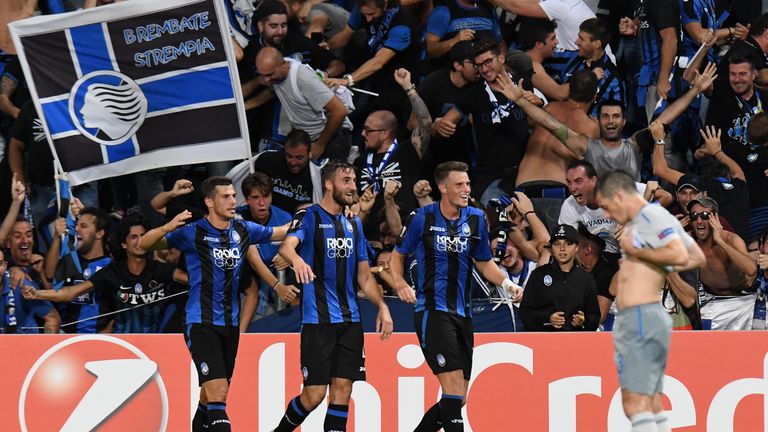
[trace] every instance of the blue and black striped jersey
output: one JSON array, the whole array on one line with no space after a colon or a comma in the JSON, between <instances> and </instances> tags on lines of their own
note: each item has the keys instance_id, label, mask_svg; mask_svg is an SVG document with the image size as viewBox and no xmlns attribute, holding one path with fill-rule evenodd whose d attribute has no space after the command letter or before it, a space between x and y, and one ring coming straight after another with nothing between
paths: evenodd
<instances>
[{"instance_id":1,"label":"blue and black striped jersey","mask_svg":"<svg viewBox=\"0 0 768 432\"><path fill-rule=\"evenodd\" d=\"M106 312L106 310L103 306L99 294L94 290L77 297L70 302L58 304L62 319L62 330L68 333L86 333L90 334L99 332L105 328L111 319L110 317L96 318L98 316ZM83 270L80 276L66 280L66 285L74 285L82 283L89 280L92 276L105 267L113 260L109 257L103 256L89 261L80 254L79 259Z\"/></svg>"},{"instance_id":2,"label":"blue and black striped jersey","mask_svg":"<svg viewBox=\"0 0 768 432\"><path fill-rule=\"evenodd\" d=\"M479 261L488 261L492 259L487 225L482 210L472 207L462 208L458 220L448 220L441 213L438 201L428 206L418 209L412 218L402 241L395 249L400 253L407 256L415 251L418 268L418 281L416 311L429 310L439 310L463 317L472 317L472 304L471 299L473 259Z\"/></svg>"},{"instance_id":3,"label":"blue and black striped jersey","mask_svg":"<svg viewBox=\"0 0 768 432\"><path fill-rule=\"evenodd\" d=\"M350 219L342 214L336 215L329 213L316 203L305 210L297 211L288 234L299 239L300 245L297 251L306 264L312 267L315 277L314 281L301 286L301 308L303 324L321 324L351 322L361 322L355 291L358 263L368 260L366 244L360 220L355 217Z\"/></svg>"},{"instance_id":4,"label":"blue and black striped jersey","mask_svg":"<svg viewBox=\"0 0 768 432\"><path fill-rule=\"evenodd\" d=\"M274 230L252 222L240 220L232 220L227 229L220 230L211 225L206 217L193 223L184 226L166 235L169 247L179 249L185 256L189 278L189 298L186 308L186 325L195 323L208 325L227 326L239 326L239 296L238 283L242 265L246 264L246 253L250 245L269 241Z\"/></svg>"}]
</instances>

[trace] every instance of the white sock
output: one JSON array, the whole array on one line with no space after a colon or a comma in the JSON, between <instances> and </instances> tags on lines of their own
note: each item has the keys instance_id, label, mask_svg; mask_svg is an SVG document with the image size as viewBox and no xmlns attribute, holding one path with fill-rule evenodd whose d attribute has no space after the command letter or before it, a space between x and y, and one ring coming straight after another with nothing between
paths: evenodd
<instances>
[{"instance_id":1,"label":"white sock","mask_svg":"<svg viewBox=\"0 0 768 432\"><path fill-rule=\"evenodd\" d=\"M659 430L656 424L656 418L654 414L650 412L643 412L635 415L630 418L632 425L631 432L658 432Z\"/></svg>"},{"instance_id":2,"label":"white sock","mask_svg":"<svg viewBox=\"0 0 768 432\"><path fill-rule=\"evenodd\" d=\"M668 423L668 419L666 415L662 412L663 413L656 414L655 419L658 432L671 432L671 430Z\"/></svg>"}]
</instances>

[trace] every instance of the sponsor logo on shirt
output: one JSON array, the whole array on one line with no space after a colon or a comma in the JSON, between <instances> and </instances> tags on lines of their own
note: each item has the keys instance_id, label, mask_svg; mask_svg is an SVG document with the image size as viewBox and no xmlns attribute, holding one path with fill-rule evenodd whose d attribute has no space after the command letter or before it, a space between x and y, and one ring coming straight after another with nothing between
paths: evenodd
<instances>
[{"instance_id":1,"label":"sponsor logo on shirt","mask_svg":"<svg viewBox=\"0 0 768 432\"><path fill-rule=\"evenodd\" d=\"M324 229L333 228L333 225L331 224L325 224L321 223L317 225L319 228Z\"/></svg>"},{"instance_id":2,"label":"sponsor logo on shirt","mask_svg":"<svg viewBox=\"0 0 768 432\"><path fill-rule=\"evenodd\" d=\"M227 270L230 269L234 269L239 263L241 257L239 248L214 248L212 251L212 256L213 256L215 265L220 268Z\"/></svg>"},{"instance_id":3,"label":"sponsor logo on shirt","mask_svg":"<svg viewBox=\"0 0 768 432\"><path fill-rule=\"evenodd\" d=\"M203 239L205 241L216 242L217 244L220 240L217 238L208 236L204 236Z\"/></svg>"},{"instance_id":4,"label":"sponsor logo on shirt","mask_svg":"<svg viewBox=\"0 0 768 432\"><path fill-rule=\"evenodd\" d=\"M440 232L446 232L446 228L437 226L430 226L429 232L430 231L431 232L435 231Z\"/></svg>"},{"instance_id":5,"label":"sponsor logo on shirt","mask_svg":"<svg viewBox=\"0 0 768 432\"><path fill-rule=\"evenodd\" d=\"M347 258L352 256L354 243L351 238L327 238L326 241L327 254L328 258Z\"/></svg>"},{"instance_id":6,"label":"sponsor logo on shirt","mask_svg":"<svg viewBox=\"0 0 768 432\"><path fill-rule=\"evenodd\" d=\"M466 251L468 246L468 239L460 237L443 235L436 235L436 242L437 244L436 249L441 252L445 252L462 253Z\"/></svg>"}]
</instances>

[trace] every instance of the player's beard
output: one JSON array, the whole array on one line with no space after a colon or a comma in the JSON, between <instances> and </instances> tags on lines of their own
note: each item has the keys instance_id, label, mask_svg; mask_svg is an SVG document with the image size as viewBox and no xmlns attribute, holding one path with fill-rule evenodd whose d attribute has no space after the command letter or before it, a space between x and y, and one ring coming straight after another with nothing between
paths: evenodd
<instances>
[{"instance_id":1,"label":"player's beard","mask_svg":"<svg viewBox=\"0 0 768 432\"><path fill-rule=\"evenodd\" d=\"M339 191L338 189L334 188L332 193L332 197L337 204L343 208L343 207L347 206L352 205L352 197L347 197L344 192Z\"/></svg>"}]
</instances>

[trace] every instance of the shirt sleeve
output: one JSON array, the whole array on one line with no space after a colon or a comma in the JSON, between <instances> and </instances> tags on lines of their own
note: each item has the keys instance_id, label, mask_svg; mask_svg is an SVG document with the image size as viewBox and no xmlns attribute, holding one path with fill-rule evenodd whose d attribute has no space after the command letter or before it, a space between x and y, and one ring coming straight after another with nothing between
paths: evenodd
<instances>
[{"instance_id":1,"label":"shirt sleeve","mask_svg":"<svg viewBox=\"0 0 768 432\"><path fill-rule=\"evenodd\" d=\"M492 257L490 249L490 243L488 231L488 227L484 217L480 214L479 232L477 233L479 237L478 245L475 249L473 258L477 261L490 261Z\"/></svg>"},{"instance_id":2,"label":"shirt sleeve","mask_svg":"<svg viewBox=\"0 0 768 432\"><path fill-rule=\"evenodd\" d=\"M680 15L682 24L685 25L693 22L697 22L701 23L701 18L699 10L696 6L695 1L689 0L678 0L678 5L680 8L681 13Z\"/></svg>"},{"instance_id":3,"label":"shirt sleeve","mask_svg":"<svg viewBox=\"0 0 768 432\"><path fill-rule=\"evenodd\" d=\"M353 221L356 225L357 241L356 247L358 252L357 257L357 263L368 261L369 257L368 250L368 243L364 235L363 228L362 224L359 218L355 217Z\"/></svg>"},{"instance_id":4,"label":"shirt sleeve","mask_svg":"<svg viewBox=\"0 0 768 432\"><path fill-rule=\"evenodd\" d=\"M322 111L335 94L308 68L300 67L297 83L299 89L312 109L318 112Z\"/></svg>"},{"instance_id":5,"label":"shirt sleeve","mask_svg":"<svg viewBox=\"0 0 768 432\"><path fill-rule=\"evenodd\" d=\"M678 3L674 0L655 0L650 2L646 8L648 12L650 20L658 32L669 27L677 30L680 24L680 15Z\"/></svg>"},{"instance_id":6,"label":"shirt sleeve","mask_svg":"<svg viewBox=\"0 0 768 432\"><path fill-rule=\"evenodd\" d=\"M424 210L418 210L409 223L407 228L403 227L406 230L401 242L396 247L397 252L403 255L408 255L413 252L418 242L421 238L424 226Z\"/></svg>"},{"instance_id":7,"label":"shirt sleeve","mask_svg":"<svg viewBox=\"0 0 768 432\"><path fill-rule=\"evenodd\" d=\"M270 241L274 230L272 227L266 227L260 224L253 222L248 221L244 221L248 230L250 239L252 244L261 243L265 242Z\"/></svg>"},{"instance_id":8,"label":"shirt sleeve","mask_svg":"<svg viewBox=\"0 0 768 432\"><path fill-rule=\"evenodd\" d=\"M644 241L655 248L663 247L673 240L680 238L679 233L675 226L675 223L680 224L677 220L663 208L658 205L651 204L642 210L642 219L644 223L640 224L636 229L638 230L637 235Z\"/></svg>"},{"instance_id":9,"label":"shirt sleeve","mask_svg":"<svg viewBox=\"0 0 768 432\"><path fill-rule=\"evenodd\" d=\"M539 2L540 6L550 20L555 22L564 20L568 15L569 9L567 5L563 2L558 0L548 0Z\"/></svg>"},{"instance_id":10,"label":"shirt sleeve","mask_svg":"<svg viewBox=\"0 0 768 432\"><path fill-rule=\"evenodd\" d=\"M386 39L384 40L383 47L391 49L397 52L401 52L407 49L411 43L411 29L405 25L399 25L391 28L387 33Z\"/></svg>"},{"instance_id":11,"label":"shirt sleeve","mask_svg":"<svg viewBox=\"0 0 768 432\"><path fill-rule=\"evenodd\" d=\"M187 226L177 229L165 235L166 240L168 244L169 248L174 248L183 251L189 250L192 244L190 237L190 234L194 231L189 227L192 225L187 225Z\"/></svg>"},{"instance_id":12,"label":"shirt sleeve","mask_svg":"<svg viewBox=\"0 0 768 432\"><path fill-rule=\"evenodd\" d=\"M290 226L287 236L291 236L295 237L299 239L300 243L304 241L307 235L308 225L312 225L311 224L312 217L308 215L306 209L302 209L295 214Z\"/></svg>"},{"instance_id":13,"label":"shirt sleeve","mask_svg":"<svg viewBox=\"0 0 768 432\"><path fill-rule=\"evenodd\" d=\"M575 201L572 197L568 197L562 206L558 220L558 224L565 224L570 225L577 229L578 226L579 218L577 213L574 207Z\"/></svg>"},{"instance_id":14,"label":"shirt sleeve","mask_svg":"<svg viewBox=\"0 0 768 432\"><path fill-rule=\"evenodd\" d=\"M437 6L432 12L427 23L427 33L433 34L441 38L449 31L450 21L451 19L449 9L445 6Z\"/></svg>"}]
</instances>

